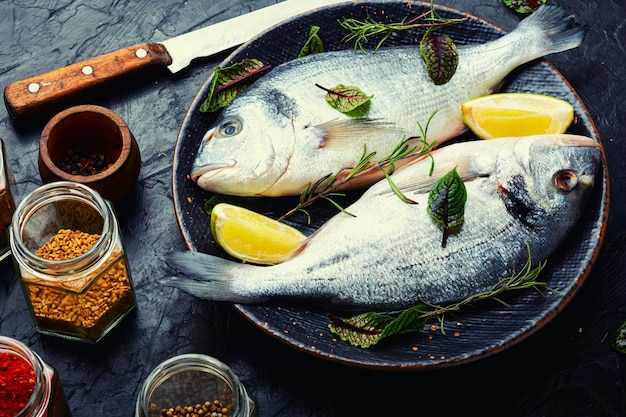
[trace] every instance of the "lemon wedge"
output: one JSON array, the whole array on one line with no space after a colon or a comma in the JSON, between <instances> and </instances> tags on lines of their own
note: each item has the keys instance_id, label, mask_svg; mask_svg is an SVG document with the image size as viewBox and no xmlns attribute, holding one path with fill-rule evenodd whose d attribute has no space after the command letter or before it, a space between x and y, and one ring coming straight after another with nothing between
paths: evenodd
<instances>
[{"instance_id":1,"label":"lemon wedge","mask_svg":"<svg viewBox=\"0 0 626 417\"><path fill-rule=\"evenodd\" d=\"M503 137L526 136L540 134L556 134L565 132L574 119L574 107L566 101L548 95L525 93L501 93L481 97L470 100L462 104L462 116L465 123L479 138L488 139Z\"/></svg>"},{"instance_id":2,"label":"lemon wedge","mask_svg":"<svg viewBox=\"0 0 626 417\"><path fill-rule=\"evenodd\" d=\"M230 255L245 262L250 262L258 264L271 265L280 263L287 259L305 240L306 236L298 230L290 226L258 213L244 208L226 203L219 203L212 209L210 222L212 233L217 243Z\"/></svg>"}]
</instances>

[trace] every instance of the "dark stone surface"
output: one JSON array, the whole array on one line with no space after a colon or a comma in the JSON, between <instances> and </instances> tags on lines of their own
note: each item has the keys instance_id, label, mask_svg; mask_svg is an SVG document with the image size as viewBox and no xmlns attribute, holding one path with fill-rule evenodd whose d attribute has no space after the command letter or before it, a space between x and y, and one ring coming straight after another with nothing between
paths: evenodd
<instances>
[{"instance_id":1,"label":"dark stone surface","mask_svg":"<svg viewBox=\"0 0 626 417\"><path fill-rule=\"evenodd\" d=\"M575 416L626 416L626 357L610 349L610 340L617 327L626 320L626 276L623 257L626 231L624 185L626 170L624 159L626 54L625 5L617 1L606 2L573 0L550 2L563 5L590 29L582 48L549 58L576 90L594 120L606 150L611 178L611 214L604 249L594 271L573 301L552 322L525 341L501 353L467 365L438 371L393 373L360 369L323 361L289 347L258 330L227 305L207 303L162 286L158 281L165 273L159 256L168 250L184 248L172 207L171 182L171 161L176 135L190 102L221 56L199 62L175 77L164 71L134 77L125 87L112 89L99 98L84 100L116 111L127 123L140 144L143 162L137 187L117 208L130 260L138 306L110 335L94 346L38 335L32 323L11 261L0 264L0 333L26 343L59 371L74 416L132 416L138 391L148 373L160 362L177 354L193 352L213 355L233 367L258 403L261 416L350 416L374 412L388 415ZM30 2L7 0L0 2L0 86L11 82L150 39L157 41L277 2L272 0L203 2L199 1L124 0L111 2L88 0L57 0ZM38 138L50 115L16 124L2 108L0 112L0 136L6 143L10 168L16 178L18 199L41 185L37 168ZM447 0L439 3L465 10L509 30L520 20L497 0Z\"/></svg>"}]
</instances>

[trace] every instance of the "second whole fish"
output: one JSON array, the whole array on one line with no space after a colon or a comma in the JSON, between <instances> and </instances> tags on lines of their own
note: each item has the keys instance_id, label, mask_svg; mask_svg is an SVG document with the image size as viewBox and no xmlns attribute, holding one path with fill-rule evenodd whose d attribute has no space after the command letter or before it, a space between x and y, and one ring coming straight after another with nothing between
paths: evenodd
<instances>
[{"instance_id":1,"label":"second whole fish","mask_svg":"<svg viewBox=\"0 0 626 417\"><path fill-rule=\"evenodd\" d=\"M565 11L558 6L544 6L523 20L514 31L496 40L483 44L459 47L459 64L455 74L447 84L435 85L428 76L417 45L382 49L374 53L346 50L311 55L288 62L273 69L254 83L221 112L214 125L203 137L190 176L203 189L217 193L246 196L280 196L301 194L307 186L331 174L338 174L344 167L354 167L367 147L367 152L376 152L376 159L388 156L403 138L418 138L421 133L418 123L424 126L433 112L437 112L428 127L428 142L436 141L439 145L466 130L461 115L461 104L467 100L494 92L509 73L520 65L546 55L577 47L583 39L584 30L573 23ZM356 86L372 97L368 117L351 118L332 108L325 100L326 92L315 85L331 89L340 84ZM361 176L353 187L370 186L378 177Z\"/></svg>"},{"instance_id":2,"label":"second whole fish","mask_svg":"<svg viewBox=\"0 0 626 417\"><path fill-rule=\"evenodd\" d=\"M407 197L418 204L408 204L395 194L386 180L380 181L365 192L360 199L346 209L353 217L340 211L307 239L295 255L283 263L267 267L239 263L198 252L172 252L166 260L178 273L167 282L201 298L242 303L259 303L278 297L305 299L351 309L394 309L407 307L423 302L438 304L454 301L487 290L523 267L531 259L533 266L548 258L573 228L585 207L601 164L600 146L590 138L574 135L543 135L453 144L432 152L436 171L430 177L431 160L417 161L394 173L391 178ZM441 246L442 228L427 215L428 195L433 183L454 168L463 179L467 190L464 222L459 231L448 236L445 248Z\"/></svg>"}]
</instances>

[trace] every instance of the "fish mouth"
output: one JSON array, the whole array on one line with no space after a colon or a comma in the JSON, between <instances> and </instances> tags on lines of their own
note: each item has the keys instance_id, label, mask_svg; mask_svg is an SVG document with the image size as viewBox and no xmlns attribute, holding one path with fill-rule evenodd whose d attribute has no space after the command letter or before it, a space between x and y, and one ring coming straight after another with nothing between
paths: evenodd
<instances>
[{"instance_id":1,"label":"fish mouth","mask_svg":"<svg viewBox=\"0 0 626 417\"><path fill-rule=\"evenodd\" d=\"M236 160L227 160L218 162L205 164L198 166L192 168L191 175L192 180L197 183L200 178L208 179L216 175L225 169L232 168L237 164Z\"/></svg>"}]
</instances>

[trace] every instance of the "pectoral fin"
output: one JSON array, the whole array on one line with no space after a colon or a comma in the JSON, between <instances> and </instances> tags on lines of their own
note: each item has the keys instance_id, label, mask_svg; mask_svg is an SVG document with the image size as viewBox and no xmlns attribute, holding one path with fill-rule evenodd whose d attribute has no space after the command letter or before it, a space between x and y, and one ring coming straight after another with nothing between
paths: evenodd
<instances>
[{"instance_id":1,"label":"pectoral fin","mask_svg":"<svg viewBox=\"0 0 626 417\"><path fill-rule=\"evenodd\" d=\"M374 151L377 143L397 136L398 144L402 139L405 133L392 123L376 119L360 118L358 119L337 119L315 126L321 133L322 140L318 147L323 148L343 148L347 150L354 149L358 149L366 145L368 150Z\"/></svg>"}]
</instances>

